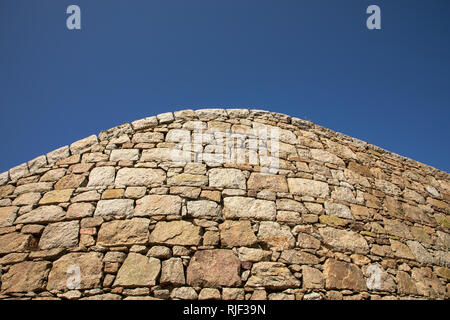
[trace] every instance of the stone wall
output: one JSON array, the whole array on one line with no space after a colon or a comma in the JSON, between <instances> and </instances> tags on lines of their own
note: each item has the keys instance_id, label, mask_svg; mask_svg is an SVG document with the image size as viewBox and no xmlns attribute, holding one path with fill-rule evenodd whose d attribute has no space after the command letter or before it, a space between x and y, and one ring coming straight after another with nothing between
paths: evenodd
<instances>
[{"instance_id":1,"label":"stone wall","mask_svg":"<svg viewBox=\"0 0 450 320\"><path fill-rule=\"evenodd\" d=\"M450 183L449 174L300 119L259 110L227 109L205 109L167 113L124 124L61 148L16 167L0 175L0 298L49 299L290 299L448 299L450 286L449 223ZM223 142L228 156L238 149L244 153L244 162L220 157L216 147ZM257 129L276 130L276 139L251 140ZM231 132L240 136L231 147L221 140L221 133ZM181 139L193 136L195 130L203 134L201 141Z\"/></svg>"}]
</instances>

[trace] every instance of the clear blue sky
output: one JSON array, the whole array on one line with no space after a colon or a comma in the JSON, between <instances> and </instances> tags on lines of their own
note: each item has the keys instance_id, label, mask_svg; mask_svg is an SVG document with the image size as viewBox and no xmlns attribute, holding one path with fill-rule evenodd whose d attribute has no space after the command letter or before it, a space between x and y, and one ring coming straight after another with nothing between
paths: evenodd
<instances>
[{"instance_id":1,"label":"clear blue sky","mask_svg":"<svg viewBox=\"0 0 450 320\"><path fill-rule=\"evenodd\" d=\"M1 141L0 172L90 135L120 124L163 112L189 108L220 107L257 108L280 112L308 120L449 172L450 164L450 1L446 0L269 0L135 0L131 1L93 0L0 0L0 133ZM366 7L371 4L380 5L382 14L382 30L369 31L366 27ZM81 7L81 31L69 31L66 27L66 7L74 3Z\"/></svg>"}]
</instances>

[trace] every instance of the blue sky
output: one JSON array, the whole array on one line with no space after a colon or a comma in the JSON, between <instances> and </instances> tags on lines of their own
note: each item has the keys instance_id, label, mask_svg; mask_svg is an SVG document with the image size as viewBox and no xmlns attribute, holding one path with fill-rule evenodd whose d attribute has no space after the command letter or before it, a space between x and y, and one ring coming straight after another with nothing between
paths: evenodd
<instances>
[{"instance_id":1,"label":"blue sky","mask_svg":"<svg viewBox=\"0 0 450 320\"><path fill-rule=\"evenodd\" d=\"M129 1L43 0L39 1L1 0L0 5L0 127L1 144L0 172L90 135L120 124L164 112L190 108L223 107L268 109L305 119L449 172L450 166L450 0L370 0L266 0L137 0ZM382 30L366 29L366 8L372 4L380 5L382 17ZM81 7L81 30L70 31L66 27L66 7L75 3Z\"/></svg>"}]
</instances>

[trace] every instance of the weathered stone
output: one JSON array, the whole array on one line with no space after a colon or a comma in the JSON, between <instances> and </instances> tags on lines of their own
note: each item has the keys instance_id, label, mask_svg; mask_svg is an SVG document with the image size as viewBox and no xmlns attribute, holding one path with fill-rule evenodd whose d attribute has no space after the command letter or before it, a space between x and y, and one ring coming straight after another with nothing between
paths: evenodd
<instances>
[{"instance_id":1,"label":"weathered stone","mask_svg":"<svg viewBox=\"0 0 450 320\"><path fill-rule=\"evenodd\" d=\"M417 289L415 284L412 280L408 273L402 271L398 271L396 279L397 279L398 293L401 295L416 295L417 293Z\"/></svg>"},{"instance_id":2,"label":"weathered stone","mask_svg":"<svg viewBox=\"0 0 450 320\"><path fill-rule=\"evenodd\" d=\"M153 257L161 259L167 259L171 257L172 255L170 248L163 246L152 246L149 251L148 250L147 256Z\"/></svg>"},{"instance_id":3,"label":"weathered stone","mask_svg":"<svg viewBox=\"0 0 450 320\"><path fill-rule=\"evenodd\" d=\"M366 272L369 276L366 282L367 288L370 290L375 290L392 292L396 292L396 285L393 278L377 264L371 264L367 267Z\"/></svg>"},{"instance_id":4,"label":"weathered stone","mask_svg":"<svg viewBox=\"0 0 450 320\"><path fill-rule=\"evenodd\" d=\"M32 183L21 185L16 187L14 191L15 194L19 195L23 193L34 192L46 192L52 190L53 184L50 182L35 182L37 183Z\"/></svg>"},{"instance_id":5,"label":"weathered stone","mask_svg":"<svg viewBox=\"0 0 450 320\"><path fill-rule=\"evenodd\" d=\"M137 149L113 149L110 155L110 161L135 161L139 159L139 150Z\"/></svg>"},{"instance_id":6,"label":"weathered stone","mask_svg":"<svg viewBox=\"0 0 450 320\"><path fill-rule=\"evenodd\" d=\"M191 300L196 300L198 297L198 295L196 291L191 287L178 287L173 289L170 295L171 299Z\"/></svg>"},{"instance_id":7,"label":"weathered stone","mask_svg":"<svg viewBox=\"0 0 450 320\"><path fill-rule=\"evenodd\" d=\"M341 158L346 159L357 159L357 157L353 151L348 147L342 144L334 142L330 140L327 140L327 145L330 151L334 154Z\"/></svg>"},{"instance_id":8,"label":"weathered stone","mask_svg":"<svg viewBox=\"0 0 450 320\"><path fill-rule=\"evenodd\" d=\"M123 198L124 192L124 190L122 189L106 189L102 194L102 199L107 200L112 199L116 199Z\"/></svg>"},{"instance_id":9,"label":"weathered stone","mask_svg":"<svg viewBox=\"0 0 450 320\"><path fill-rule=\"evenodd\" d=\"M79 221L70 221L68 222L63 222L53 223L46 226L39 242L39 249L65 248L76 247L78 243L79 227Z\"/></svg>"},{"instance_id":10,"label":"weathered stone","mask_svg":"<svg viewBox=\"0 0 450 320\"><path fill-rule=\"evenodd\" d=\"M13 185L5 185L0 187L0 198L5 198L10 195L14 192L15 188Z\"/></svg>"},{"instance_id":11,"label":"weathered stone","mask_svg":"<svg viewBox=\"0 0 450 320\"><path fill-rule=\"evenodd\" d=\"M70 145L70 152L73 154L81 154L89 151L93 148L92 147L98 144L98 140L96 135L92 135L88 137L75 142Z\"/></svg>"},{"instance_id":12,"label":"weathered stone","mask_svg":"<svg viewBox=\"0 0 450 320\"><path fill-rule=\"evenodd\" d=\"M96 201L100 200L100 195L97 191L93 190L91 191L89 191L78 194L80 195L74 196L71 200L71 202L75 203L78 202L83 202Z\"/></svg>"},{"instance_id":13,"label":"weathered stone","mask_svg":"<svg viewBox=\"0 0 450 320\"><path fill-rule=\"evenodd\" d=\"M363 291L367 289L363 274L359 268L353 264L335 260L333 259L328 259L325 263L323 272L326 282L326 289L339 289L341 290L346 289L358 291Z\"/></svg>"},{"instance_id":14,"label":"weathered stone","mask_svg":"<svg viewBox=\"0 0 450 320\"><path fill-rule=\"evenodd\" d=\"M401 222L396 220L384 219L383 218L384 228L388 234L403 238L410 239L412 238L411 234L407 226Z\"/></svg>"},{"instance_id":15,"label":"weathered stone","mask_svg":"<svg viewBox=\"0 0 450 320\"><path fill-rule=\"evenodd\" d=\"M307 213L307 211L303 205L299 202L294 200L288 199L277 199L276 202L276 206L277 210L291 211L303 213Z\"/></svg>"},{"instance_id":16,"label":"weathered stone","mask_svg":"<svg viewBox=\"0 0 450 320\"><path fill-rule=\"evenodd\" d=\"M146 187L127 187L125 191L125 197L128 198L135 199L139 199L143 197L146 193Z\"/></svg>"},{"instance_id":17,"label":"weathered stone","mask_svg":"<svg viewBox=\"0 0 450 320\"><path fill-rule=\"evenodd\" d=\"M158 259L131 252L128 255L126 259L119 270L113 286L132 287L152 286L156 284L156 280L160 272L161 268L161 263Z\"/></svg>"},{"instance_id":18,"label":"weathered stone","mask_svg":"<svg viewBox=\"0 0 450 320\"><path fill-rule=\"evenodd\" d=\"M321 242L317 239L312 236L305 233L300 233L298 234L297 243L298 247L308 249L312 249L316 250L320 249Z\"/></svg>"},{"instance_id":19,"label":"weathered stone","mask_svg":"<svg viewBox=\"0 0 450 320\"><path fill-rule=\"evenodd\" d=\"M114 246L118 246L140 244L148 244L149 231L148 229L150 220L142 218L134 218L130 220L117 220L103 223L98 233L98 237L97 244L100 245L109 247Z\"/></svg>"},{"instance_id":20,"label":"weathered stone","mask_svg":"<svg viewBox=\"0 0 450 320\"><path fill-rule=\"evenodd\" d=\"M401 189L392 183L388 181L379 179L375 179L375 186L381 191L386 194L396 196L400 196L401 194Z\"/></svg>"},{"instance_id":21,"label":"weathered stone","mask_svg":"<svg viewBox=\"0 0 450 320\"><path fill-rule=\"evenodd\" d=\"M37 193L31 192L29 193L24 193L18 196L12 203L12 205L16 205L20 206L25 205L33 205L37 204L41 197L40 193Z\"/></svg>"},{"instance_id":22,"label":"weathered stone","mask_svg":"<svg viewBox=\"0 0 450 320\"><path fill-rule=\"evenodd\" d=\"M416 286L418 294L434 299L444 296L446 291L440 280L438 278L431 270L430 268L414 268L412 271L412 280L415 281Z\"/></svg>"},{"instance_id":23,"label":"weathered stone","mask_svg":"<svg viewBox=\"0 0 450 320\"><path fill-rule=\"evenodd\" d=\"M329 195L329 189L328 184L320 181L311 180L307 179L299 178L288 178L288 183L290 192L297 195L306 196L319 197L324 198Z\"/></svg>"},{"instance_id":24,"label":"weathered stone","mask_svg":"<svg viewBox=\"0 0 450 320\"><path fill-rule=\"evenodd\" d=\"M252 229L250 221L246 220L242 220L240 221L226 221L219 225L221 245L225 247L252 246L257 243L257 239Z\"/></svg>"},{"instance_id":25,"label":"weathered stone","mask_svg":"<svg viewBox=\"0 0 450 320\"><path fill-rule=\"evenodd\" d=\"M342 204L326 201L325 204L325 210L328 215L335 216L342 218L349 219L354 219L354 218L348 206Z\"/></svg>"},{"instance_id":26,"label":"weathered stone","mask_svg":"<svg viewBox=\"0 0 450 320\"><path fill-rule=\"evenodd\" d=\"M183 173L171 177L167 179L167 185L172 186L206 186L208 182L208 177L207 177L203 175L196 175L184 173Z\"/></svg>"},{"instance_id":27,"label":"weathered stone","mask_svg":"<svg viewBox=\"0 0 450 320\"><path fill-rule=\"evenodd\" d=\"M248 181L248 189L261 190L267 190L275 192L288 192L288 187L285 176L266 174L256 173L252 173Z\"/></svg>"},{"instance_id":28,"label":"weathered stone","mask_svg":"<svg viewBox=\"0 0 450 320\"><path fill-rule=\"evenodd\" d=\"M63 220L65 216L65 212L61 207L53 205L48 206L42 206L35 209L27 213L20 216L15 220L15 224L24 223L42 223L55 222Z\"/></svg>"},{"instance_id":29,"label":"weathered stone","mask_svg":"<svg viewBox=\"0 0 450 320\"><path fill-rule=\"evenodd\" d=\"M203 288L200 292L198 296L198 300L219 300L221 299L221 295L219 290L215 288Z\"/></svg>"},{"instance_id":30,"label":"weathered stone","mask_svg":"<svg viewBox=\"0 0 450 320\"><path fill-rule=\"evenodd\" d=\"M196 226L189 222L185 221L174 221L170 222L158 222L150 236L150 243L157 243L175 245L198 245L201 239L200 232L200 227Z\"/></svg>"},{"instance_id":31,"label":"weathered stone","mask_svg":"<svg viewBox=\"0 0 450 320\"><path fill-rule=\"evenodd\" d=\"M93 216L110 216L131 217L134 212L134 201L130 199L112 199L110 200L100 200L97 204L96 209Z\"/></svg>"},{"instance_id":32,"label":"weathered stone","mask_svg":"<svg viewBox=\"0 0 450 320\"><path fill-rule=\"evenodd\" d=\"M161 184L165 180L166 176L165 172L160 169L138 168L121 168L117 173L115 183L116 187L123 186L148 186L154 184Z\"/></svg>"},{"instance_id":33,"label":"weathered stone","mask_svg":"<svg viewBox=\"0 0 450 320\"><path fill-rule=\"evenodd\" d=\"M15 264L23 261L28 257L29 253L10 253L0 258L0 265L6 265Z\"/></svg>"},{"instance_id":34,"label":"weathered stone","mask_svg":"<svg viewBox=\"0 0 450 320\"><path fill-rule=\"evenodd\" d=\"M25 261L11 266L8 272L2 276L2 293L23 292L28 292L45 289L45 280L49 272L51 263L44 261L33 262L29 261Z\"/></svg>"},{"instance_id":35,"label":"weathered stone","mask_svg":"<svg viewBox=\"0 0 450 320\"><path fill-rule=\"evenodd\" d=\"M11 206L7 207L0 207L0 227L3 227L12 226L17 215L18 208L14 206Z\"/></svg>"},{"instance_id":36,"label":"weathered stone","mask_svg":"<svg viewBox=\"0 0 450 320\"><path fill-rule=\"evenodd\" d=\"M280 262L284 262L290 264L297 264L302 265L313 264L317 264L319 263L319 259L315 256L312 254L298 250L294 249L290 250L283 250L279 259Z\"/></svg>"},{"instance_id":37,"label":"weathered stone","mask_svg":"<svg viewBox=\"0 0 450 320\"><path fill-rule=\"evenodd\" d=\"M196 218L209 218L220 217L221 215L221 208L219 204L213 201L207 200L198 200L196 201L188 201L187 204L187 212L189 216Z\"/></svg>"},{"instance_id":38,"label":"weathered stone","mask_svg":"<svg viewBox=\"0 0 450 320\"><path fill-rule=\"evenodd\" d=\"M148 195L136 201L135 216L142 216L165 215L180 215L182 201L179 196L169 195Z\"/></svg>"},{"instance_id":39,"label":"weathered stone","mask_svg":"<svg viewBox=\"0 0 450 320\"><path fill-rule=\"evenodd\" d=\"M88 187L103 186L110 186L114 184L115 174L115 168L111 166L105 166L103 167L96 167L91 170L89 177Z\"/></svg>"},{"instance_id":40,"label":"weathered stone","mask_svg":"<svg viewBox=\"0 0 450 320\"><path fill-rule=\"evenodd\" d=\"M277 262L259 262L254 264L251 270L251 275L249 279L246 284L246 286L251 287L263 287L267 289L274 290L283 290L289 288L298 288L301 282L295 278L284 264Z\"/></svg>"},{"instance_id":41,"label":"weathered stone","mask_svg":"<svg viewBox=\"0 0 450 320\"><path fill-rule=\"evenodd\" d=\"M86 179L84 175L83 175L70 174L63 177L56 183L55 182L54 188L55 190L72 189L77 188L84 185Z\"/></svg>"},{"instance_id":42,"label":"weathered stone","mask_svg":"<svg viewBox=\"0 0 450 320\"><path fill-rule=\"evenodd\" d=\"M423 247L419 242L415 241L407 241L407 244L409 248L415 257L417 261L427 264L436 264L436 258Z\"/></svg>"},{"instance_id":43,"label":"weathered stone","mask_svg":"<svg viewBox=\"0 0 450 320\"><path fill-rule=\"evenodd\" d=\"M241 171L237 169L226 168L226 169L219 168L215 168L210 170L208 174L209 178L209 186L219 188L225 188L246 189L246 181L245 177Z\"/></svg>"},{"instance_id":44,"label":"weathered stone","mask_svg":"<svg viewBox=\"0 0 450 320\"><path fill-rule=\"evenodd\" d=\"M295 239L292 234L288 226L281 225L275 222L267 221L262 221L260 225L257 237L258 237L258 240L273 250L283 250L295 247Z\"/></svg>"},{"instance_id":45,"label":"weathered stone","mask_svg":"<svg viewBox=\"0 0 450 320\"><path fill-rule=\"evenodd\" d=\"M10 169L9 171L9 175L10 179L14 182L21 178L26 176L29 175L29 171L27 163L24 163L22 164Z\"/></svg>"},{"instance_id":46,"label":"weathered stone","mask_svg":"<svg viewBox=\"0 0 450 320\"><path fill-rule=\"evenodd\" d=\"M72 203L68 208L66 216L69 219L77 218L76 219L87 217L91 217L95 209L95 207L90 203Z\"/></svg>"},{"instance_id":47,"label":"weathered stone","mask_svg":"<svg viewBox=\"0 0 450 320\"><path fill-rule=\"evenodd\" d=\"M276 216L276 206L274 202L270 201L238 196L239 197L228 197L224 198L224 203L223 214L225 219L237 219L242 218L262 220L274 220Z\"/></svg>"},{"instance_id":48,"label":"weathered stone","mask_svg":"<svg viewBox=\"0 0 450 320\"><path fill-rule=\"evenodd\" d=\"M46 156L48 164L52 164L54 163L70 156L69 147L70 146L66 146L59 148L46 154Z\"/></svg>"},{"instance_id":49,"label":"weathered stone","mask_svg":"<svg viewBox=\"0 0 450 320\"><path fill-rule=\"evenodd\" d=\"M345 187L336 187L331 193L331 198L334 199L351 203L356 203L356 201L355 197L350 189Z\"/></svg>"},{"instance_id":50,"label":"weathered stone","mask_svg":"<svg viewBox=\"0 0 450 320\"><path fill-rule=\"evenodd\" d=\"M160 284L171 284L176 286L185 284L185 280L184 269L183 264L181 258L171 258L162 262L162 268L160 280Z\"/></svg>"},{"instance_id":51,"label":"weathered stone","mask_svg":"<svg viewBox=\"0 0 450 320\"><path fill-rule=\"evenodd\" d=\"M345 166L345 165L344 161L335 155L327 151L320 149L311 149L310 151L313 159L318 161L323 162L334 164L340 166Z\"/></svg>"},{"instance_id":52,"label":"weathered stone","mask_svg":"<svg viewBox=\"0 0 450 320\"><path fill-rule=\"evenodd\" d=\"M450 270L449 268L441 267L437 267L434 269L434 273L443 278L446 278L448 281L450 278ZM1 261L0 264L2 264Z\"/></svg>"},{"instance_id":53,"label":"weathered stone","mask_svg":"<svg viewBox=\"0 0 450 320\"><path fill-rule=\"evenodd\" d=\"M222 291L222 300L244 300L245 298L245 293L244 288L223 288Z\"/></svg>"},{"instance_id":54,"label":"weathered stone","mask_svg":"<svg viewBox=\"0 0 450 320\"><path fill-rule=\"evenodd\" d=\"M391 239L390 240L391 248L395 256L399 258L402 258L414 260L415 258L411 251L409 247L402 243L398 241Z\"/></svg>"},{"instance_id":55,"label":"weathered stone","mask_svg":"<svg viewBox=\"0 0 450 320\"><path fill-rule=\"evenodd\" d=\"M335 216L321 215L319 218L320 223L323 224L331 226L346 226L349 222L349 221Z\"/></svg>"},{"instance_id":56,"label":"weathered stone","mask_svg":"<svg viewBox=\"0 0 450 320\"><path fill-rule=\"evenodd\" d=\"M42 205L55 204L65 202L69 202L71 196L73 192L73 189L66 189L62 190L58 190L50 191L44 194L43 198L39 201L39 204Z\"/></svg>"},{"instance_id":57,"label":"weathered stone","mask_svg":"<svg viewBox=\"0 0 450 320\"><path fill-rule=\"evenodd\" d=\"M191 259L187 271L187 283L192 286L209 287L214 288L222 286L232 287L233 286L238 286L241 284L240 271L240 261L236 255L231 250L221 249L216 249L214 250L203 250L197 251Z\"/></svg>"},{"instance_id":58,"label":"weathered stone","mask_svg":"<svg viewBox=\"0 0 450 320\"><path fill-rule=\"evenodd\" d=\"M302 223L302 221L303 221L301 216L300 213L291 211L279 211L277 212L276 221L278 222L285 223L289 225L294 225Z\"/></svg>"},{"instance_id":59,"label":"weathered stone","mask_svg":"<svg viewBox=\"0 0 450 320\"><path fill-rule=\"evenodd\" d=\"M303 288L310 289L319 289L324 288L324 283L325 283L323 275L321 271L315 268L314 268L307 266L302 266L302 273L303 285L302 283Z\"/></svg>"},{"instance_id":60,"label":"weathered stone","mask_svg":"<svg viewBox=\"0 0 450 320\"><path fill-rule=\"evenodd\" d=\"M263 261L270 260L271 255L271 251L266 251L261 249L253 248L240 247L239 249L238 247L238 253L239 259L242 261L257 262Z\"/></svg>"},{"instance_id":61,"label":"weathered stone","mask_svg":"<svg viewBox=\"0 0 450 320\"><path fill-rule=\"evenodd\" d=\"M3 185L7 183L9 179L9 173L7 170L6 172L0 173L0 185Z\"/></svg>"},{"instance_id":62,"label":"weathered stone","mask_svg":"<svg viewBox=\"0 0 450 320\"><path fill-rule=\"evenodd\" d=\"M148 117L138 120L132 122L131 124L135 131L136 130L141 130L151 128L157 126L158 122L156 116L151 116L153 117Z\"/></svg>"},{"instance_id":63,"label":"weathered stone","mask_svg":"<svg viewBox=\"0 0 450 320\"><path fill-rule=\"evenodd\" d=\"M202 190L200 196L200 197L205 198L209 200L214 201L220 203L221 199L221 195L220 191L214 191L206 190Z\"/></svg>"},{"instance_id":64,"label":"weathered stone","mask_svg":"<svg viewBox=\"0 0 450 320\"><path fill-rule=\"evenodd\" d=\"M10 253L15 252L21 252L28 251L34 244L32 235L27 234L23 234L14 232L14 233L5 234L0 236L0 254Z\"/></svg>"},{"instance_id":65,"label":"weathered stone","mask_svg":"<svg viewBox=\"0 0 450 320\"><path fill-rule=\"evenodd\" d=\"M323 242L339 251L349 251L363 254L368 252L369 248L366 240L360 235L352 231L341 230L330 227L326 227L324 228L320 228L319 232L323 239Z\"/></svg>"},{"instance_id":66,"label":"weathered stone","mask_svg":"<svg viewBox=\"0 0 450 320\"><path fill-rule=\"evenodd\" d=\"M54 262L48 278L47 291L55 290L64 291L68 289L87 289L98 288L101 286L102 270L102 254L95 252L90 252L88 253L70 253L63 256ZM79 274L79 283L77 283L76 279Z\"/></svg>"}]
</instances>

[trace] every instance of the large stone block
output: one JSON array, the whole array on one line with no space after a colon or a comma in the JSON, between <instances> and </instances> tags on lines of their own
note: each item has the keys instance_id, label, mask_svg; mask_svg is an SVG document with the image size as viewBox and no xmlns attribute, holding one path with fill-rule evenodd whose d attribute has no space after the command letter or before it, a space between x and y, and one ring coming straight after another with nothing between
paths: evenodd
<instances>
[{"instance_id":1,"label":"large stone block","mask_svg":"<svg viewBox=\"0 0 450 320\"><path fill-rule=\"evenodd\" d=\"M50 224L46 226L43 232L39 242L39 248L44 250L48 249L59 248L67 248L76 247L78 243L79 229L79 221L69 221L67 222L59 222Z\"/></svg>"},{"instance_id":2,"label":"large stone block","mask_svg":"<svg viewBox=\"0 0 450 320\"><path fill-rule=\"evenodd\" d=\"M320 228L319 232L323 239L323 242L328 245L339 251L349 251L363 254L369 252L369 247L366 240L360 235L352 231L348 231L329 227L324 228Z\"/></svg>"},{"instance_id":3,"label":"large stone block","mask_svg":"<svg viewBox=\"0 0 450 320\"><path fill-rule=\"evenodd\" d=\"M47 290L51 291L52 290L65 291L69 289L87 289L98 288L101 286L102 272L102 253L90 252L88 253L70 253L63 256L54 262L48 278Z\"/></svg>"},{"instance_id":4,"label":"large stone block","mask_svg":"<svg viewBox=\"0 0 450 320\"><path fill-rule=\"evenodd\" d=\"M109 200L100 200L97 204L96 209L93 216L110 216L131 217L134 212L134 201L130 199L111 199Z\"/></svg>"},{"instance_id":5,"label":"large stone block","mask_svg":"<svg viewBox=\"0 0 450 320\"><path fill-rule=\"evenodd\" d=\"M45 289L45 281L50 270L51 263L44 261L32 262L30 261L25 261L11 266L7 273L2 276L2 285L1 287L2 293L25 292L31 292L37 290L41 290Z\"/></svg>"},{"instance_id":6,"label":"large stone block","mask_svg":"<svg viewBox=\"0 0 450 320\"><path fill-rule=\"evenodd\" d=\"M169 284L177 286L184 285L186 281L185 278L183 263L181 258L171 258L162 262L162 268L160 280L160 284Z\"/></svg>"},{"instance_id":7,"label":"large stone block","mask_svg":"<svg viewBox=\"0 0 450 320\"><path fill-rule=\"evenodd\" d=\"M216 217L216 218L221 216L221 206L217 202L208 200L199 200L195 201L187 201L187 211L189 216L196 218L212 218Z\"/></svg>"},{"instance_id":8,"label":"large stone block","mask_svg":"<svg viewBox=\"0 0 450 320\"><path fill-rule=\"evenodd\" d=\"M130 287L139 287L152 286L156 284L156 280L159 275L161 267L161 263L159 259L154 258L131 252L130 252L118 272L113 286Z\"/></svg>"},{"instance_id":9,"label":"large stone block","mask_svg":"<svg viewBox=\"0 0 450 320\"><path fill-rule=\"evenodd\" d=\"M224 198L224 203L223 214L225 219L237 219L242 218L262 220L274 220L276 216L276 207L275 202L271 201L257 199L246 197L237 196L235 197L228 197Z\"/></svg>"},{"instance_id":10,"label":"large stone block","mask_svg":"<svg viewBox=\"0 0 450 320\"><path fill-rule=\"evenodd\" d=\"M326 289L332 289L345 290L345 289L358 291L362 291L367 290L366 283L362 272L356 265L332 259L328 259L325 263L323 272L326 282Z\"/></svg>"},{"instance_id":11,"label":"large stone block","mask_svg":"<svg viewBox=\"0 0 450 320\"><path fill-rule=\"evenodd\" d=\"M225 168L227 169L221 168L217 168L209 170L209 187L223 188L246 189L246 180L244 175L241 170L237 169Z\"/></svg>"},{"instance_id":12,"label":"large stone block","mask_svg":"<svg viewBox=\"0 0 450 320\"><path fill-rule=\"evenodd\" d=\"M288 178L288 183L290 192L297 195L304 196L308 196L326 198L329 194L329 188L328 184L324 182L306 179L300 178Z\"/></svg>"},{"instance_id":13,"label":"large stone block","mask_svg":"<svg viewBox=\"0 0 450 320\"><path fill-rule=\"evenodd\" d=\"M277 262L259 262L254 264L251 271L251 275L246 284L246 286L253 287L263 287L267 289L274 290L282 290L290 288L298 288L300 285L300 281L293 276L289 270L284 264Z\"/></svg>"},{"instance_id":14,"label":"large stone block","mask_svg":"<svg viewBox=\"0 0 450 320\"><path fill-rule=\"evenodd\" d=\"M18 208L14 206L11 206L7 207L0 207L0 227L5 227L13 225L13 223L15 219L17 214Z\"/></svg>"},{"instance_id":15,"label":"large stone block","mask_svg":"<svg viewBox=\"0 0 450 320\"><path fill-rule=\"evenodd\" d=\"M273 250L283 250L295 247L295 239L292 234L288 226L281 225L276 222L268 221L262 221L260 225L257 236L259 241L265 245Z\"/></svg>"},{"instance_id":16,"label":"large stone block","mask_svg":"<svg viewBox=\"0 0 450 320\"><path fill-rule=\"evenodd\" d=\"M92 169L90 173L89 178L88 187L101 186L109 186L114 185L115 173L115 168L111 166L105 166L101 167L97 167Z\"/></svg>"},{"instance_id":17,"label":"large stone block","mask_svg":"<svg viewBox=\"0 0 450 320\"><path fill-rule=\"evenodd\" d=\"M121 168L117 173L115 183L116 187L125 186L149 186L153 184L159 184L163 183L166 178L166 174L163 170L159 169L143 168Z\"/></svg>"},{"instance_id":18,"label":"large stone block","mask_svg":"<svg viewBox=\"0 0 450 320\"><path fill-rule=\"evenodd\" d=\"M61 207L53 205L48 206L42 206L35 209L27 213L20 216L16 219L15 224L24 223L42 223L55 222L63 220L65 216L65 212Z\"/></svg>"},{"instance_id":19,"label":"large stone block","mask_svg":"<svg viewBox=\"0 0 450 320\"><path fill-rule=\"evenodd\" d=\"M0 236L0 254L15 252L22 252L27 251L33 247L35 243L32 236L28 234L24 234L15 232L14 233L10 233Z\"/></svg>"},{"instance_id":20,"label":"large stone block","mask_svg":"<svg viewBox=\"0 0 450 320\"><path fill-rule=\"evenodd\" d=\"M221 249L217 249L213 250L201 250L196 252L190 261L187 271L187 283L192 286L208 287L213 288L223 286L229 287L238 286L241 284L240 271L240 261L236 255L231 250Z\"/></svg>"},{"instance_id":21,"label":"large stone block","mask_svg":"<svg viewBox=\"0 0 450 320\"><path fill-rule=\"evenodd\" d=\"M201 240L200 232L201 228L187 221L178 221L164 222L162 221L157 223L154 229L150 235L150 243L158 244L181 245L189 246L192 245L199 245Z\"/></svg>"},{"instance_id":22,"label":"large stone block","mask_svg":"<svg viewBox=\"0 0 450 320\"><path fill-rule=\"evenodd\" d=\"M73 189L66 189L62 190L55 190L45 193L41 200L39 202L40 205L59 204L57 203L69 202L71 196L73 192Z\"/></svg>"},{"instance_id":23,"label":"large stone block","mask_svg":"<svg viewBox=\"0 0 450 320\"><path fill-rule=\"evenodd\" d=\"M248 181L248 189L253 190L268 190L274 192L288 192L288 187L285 176L266 174L256 173L252 173Z\"/></svg>"},{"instance_id":24,"label":"large stone block","mask_svg":"<svg viewBox=\"0 0 450 320\"><path fill-rule=\"evenodd\" d=\"M97 244L108 247L115 246L119 246L139 244L147 244L149 235L149 220L142 218L134 218L130 220L117 220L103 223L98 234Z\"/></svg>"},{"instance_id":25,"label":"large stone block","mask_svg":"<svg viewBox=\"0 0 450 320\"><path fill-rule=\"evenodd\" d=\"M143 216L166 215L180 215L182 201L181 197L173 195L148 195L136 201L135 216Z\"/></svg>"},{"instance_id":26,"label":"large stone block","mask_svg":"<svg viewBox=\"0 0 450 320\"><path fill-rule=\"evenodd\" d=\"M229 220L219 225L221 246L228 247L252 246L257 243L257 239L252 229L250 221L246 220L236 221L229 221Z\"/></svg>"}]
</instances>

